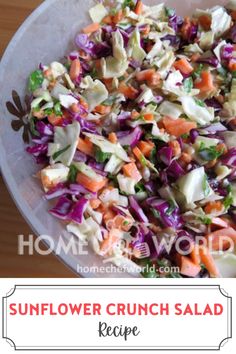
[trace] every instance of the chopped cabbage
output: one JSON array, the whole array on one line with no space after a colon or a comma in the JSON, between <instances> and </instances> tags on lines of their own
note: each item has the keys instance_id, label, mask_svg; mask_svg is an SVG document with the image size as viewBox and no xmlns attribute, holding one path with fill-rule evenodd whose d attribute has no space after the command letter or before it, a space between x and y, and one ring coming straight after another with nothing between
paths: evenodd
<instances>
[{"instance_id":1,"label":"chopped cabbage","mask_svg":"<svg viewBox=\"0 0 236 354\"><path fill-rule=\"evenodd\" d=\"M61 84L57 82L55 86L53 88L51 92L51 96L54 98L59 100L59 95L68 95L72 92L66 88L66 87Z\"/></svg>"},{"instance_id":2,"label":"chopped cabbage","mask_svg":"<svg viewBox=\"0 0 236 354\"><path fill-rule=\"evenodd\" d=\"M181 105L173 103L168 101L165 101L159 106L158 110L162 115L171 117L175 119L179 118L182 113L183 115L183 109Z\"/></svg>"},{"instance_id":3,"label":"chopped cabbage","mask_svg":"<svg viewBox=\"0 0 236 354\"><path fill-rule=\"evenodd\" d=\"M133 179L129 177L125 177L124 175L120 174L117 176L117 180L119 185L120 190L124 193L128 195L134 195L136 194L135 190L136 180Z\"/></svg>"},{"instance_id":4,"label":"chopped cabbage","mask_svg":"<svg viewBox=\"0 0 236 354\"><path fill-rule=\"evenodd\" d=\"M112 38L113 56L109 56L108 58L102 58L101 62L102 72L104 78L118 78L124 74L128 68L128 64L127 55L124 46L124 41L120 31L116 31L112 33Z\"/></svg>"},{"instance_id":5,"label":"chopped cabbage","mask_svg":"<svg viewBox=\"0 0 236 354\"><path fill-rule=\"evenodd\" d=\"M122 36L120 32L121 31L116 31L112 33L113 52L113 56L118 60L122 61L127 59L127 55L124 46L124 41Z\"/></svg>"},{"instance_id":6,"label":"chopped cabbage","mask_svg":"<svg viewBox=\"0 0 236 354\"><path fill-rule=\"evenodd\" d=\"M119 172L123 165L123 161L115 155L113 154L107 163L104 169L104 171L112 174L117 174Z\"/></svg>"},{"instance_id":7,"label":"chopped cabbage","mask_svg":"<svg viewBox=\"0 0 236 354\"><path fill-rule=\"evenodd\" d=\"M58 62L52 62L50 65L50 70L51 68L53 78L56 79L60 76L65 75L63 74L67 73L67 70L65 66Z\"/></svg>"},{"instance_id":8,"label":"chopped cabbage","mask_svg":"<svg viewBox=\"0 0 236 354\"><path fill-rule=\"evenodd\" d=\"M221 61L221 52L222 48L228 43L224 40L222 41L218 44L214 50L214 52L216 56L220 63Z\"/></svg>"},{"instance_id":9,"label":"chopped cabbage","mask_svg":"<svg viewBox=\"0 0 236 354\"><path fill-rule=\"evenodd\" d=\"M140 102L144 102L146 104L151 102L155 100L153 93L153 92L150 88L145 85L143 85L141 86L142 92L137 99L137 102L142 103Z\"/></svg>"},{"instance_id":10,"label":"chopped cabbage","mask_svg":"<svg viewBox=\"0 0 236 354\"><path fill-rule=\"evenodd\" d=\"M204 50L209 49L211 48L214 42L214 35L213 31L210 31L206 32L202 32L200 38L199 46Z\"/></svg>"},{"instance_id":11,"label":"chopped cabbage","mask_svg":"<svg viewBox=\"0 0 236 354\"><path fill-rule=\"evenodd\" d=\"M126 152L123 148L119 143L115 144L112 143L102 136L86 133L84 134L89 137L90 141L101 149L102 152L107 153L115 154L121 160L127 162L131 161L130 160Z\"/></svg>"},{"instance_id":12,"label":"chopped cabbage","mask_svg":"<svg viewBox=\"0 0 236 354\"><path fill-rule=\"evenodd\" d=\"M70 166L73 160L76 150L77 146L77 142L80 134L80 126L78 122L74 122L74 123L67 126L63 128L64 127L55 127L54 142L55 143L49 143L49 150L48 154L51 158L50 163L52 164L55 162L61 162L66 166ZM66 150L60 154L55 158L53 154L58 153L64 150ZM54 147L56 147L56 151L55 152Z\"/></svg>"},{"instance_id":13,"label":"chopped cabbage","mask_svg":"<svg viewBox=\"0 0 236 354\"><path fill-rule=\"evenodd\" d=\"M201 49L197 43L193 43L195 44L189 44L189 45L184 47L184 51L187 53L192 53L203 54L203 50Z\"/></svg>"},{"instance_id":14,"label":"chopped cabbage","mask_svg":"<svg viewBox=\"0 0 236 354\"><path fill-rule=\"evenodd\" d=\"M159 69L158 71L162 78L163 79L165 79L169 71L174 63L176 59L173 51L169 50L168 50L164 52L160 58L154 60L153 62Z\"/></svg>"},{"instance_id":15,"label":"chopped cabbage","mask_svg":"<svg viewBox=\"0 0 236 354\"><path fill-rule=\"evenodd\" d=\"M86 79L87 88L83 91L82 95L85 99L89 105L89 108L91 112L95 107L99 105L107 99L109 95L107 90L105 86L102 82L98 80L94 80L89 76Z\"/></svg>"},{"instance_id":16,"label":"chopped cabbage","mask_svg":"<svg viewBox=\"0 0 236 354\"><path fill-rule=\"evenodd\" d=\"M59 94L59 99L60 103L63 107L68 109L69 108L74 104L78 104L78 100L72 96L70 95L65 95Z\"/></svg>"},{"instance_id":17,"label":"chopped cabbage","mask_svg":"<svg viewBox=\"0 0 236 354\"><path fill-rule=\"evenodd\" d=\"M146 52L144 50L141 46L140 33L137 28L133 31L133 32L128 44L127 53L128 51L128 57L132 57L133 59L139 61L137 62L142 62L146 56Z\"/></svg>"},{"instance_id":18,"label":"chopped cabbage","mask_svg":"<svg viewBox=\"0 0 236 354\"><path fill-rule=\"evenodd\" d=\"M58 163L43 169L40 173L42 181L45 179L47 181L47 185L55 185L55 187L58 183L62 183L66 182L69 174L69 168L63 165L63 164ZM49 189L44 186L45 192L49 191L47 190Z\"/></svg>"},{"instance_id":19,"label":"chopped cabbage","mask_svg":"<svg viewBox=\"0 0 236 354\"><path fill-rule=\"evenodd\" d=\"M229 16L223 6L216 6L206 11L202 10L197 10L196 13L196 17L198 17L202 15L206 15L210 17L211 17L211 29L215 36L217 38L221 36L230 28L231 24L231 16Z\"/></svg>"},{"instance_id":20,"label":"chopped cabbage","mask_svg":"<svg viewBox=\"0 0 236 354\"><path fill-rule=\"evenodd\" d=\"M100 23L103 19L105 17L108 15L108 11L107 10L102 4L103 3L100 3L90 9L89 12L91 18L94 23Z\"/></svg>"},{"instance_id":21,"label":"chopped cabbage","mask_svg":"<svg viewBox=\"0 0 236 354\"><path fill-rule=\"evenodd\" d=\"M217 176L216 180L217 179L219 181L223 180L226 177L231 174L232 170L230 169L226 166L219 164L218 163L215 169L215 172Z\"/></svg>"},{"instance_id":22,"label":"chopped cabbage","mask_svg":"<svg viewBox=\"0 0 236 354\"><path fill-rule=\"evenodd\" d=\"M228 149L231 149L236 147L236 132L234 131L226 131L222 133L223 138L224 138L225 143Z\"/></svg>"},{"instance_id":23,"label":"chopped cabbage","mask_svg":"<svg viewBox=\"0 0 236 354\"><path fill-rule=\"evenodd\" d=\"M144 7L144 11L143 16L148 17L150 17L155 20L166 19L166 16L165 5L166 4L162 3L151 7L147 6Z\"/></svg>"},{"instance_id":24,"label":"chopped cabbage","mask_svg":"<svg viewBox=\"0 0 236 354\"><path fill-rule=\"evenodd\" d=\"M200 168L195 169L179 179L176 184L176 185L178 189L185 197L187 204L190 204L204 199L210 196L213 192L207 180L207 178L205 172L204 167L200 167Z\"/></svg>"},{"instance_id":25,"label":"chopped cabbage","mask_svg":"<svg viewBox=\"0 0 236 354\"><path fill-rule=\"evenodd\" d=\"M201 126L205 126L207 125L215 119L214 116L214 109L200 106L194 98L189 96L184 96L186 97L180 97L180 100L182 104L184 112L189 118L190 119L196 122Z\"/></svg>"},{"instance_id":26,"label":"chopped cabbage","mask_svg":"<svg viewBox=\"0 0 236 354\"><path fill-rule=\"evenodd\" d=\"M73 162L73 165L75 165L77 169L89 178L97 182L99 182L103 180L103 177L95 172L94 169L82 162Z\"/></svg>"}]
</instances>

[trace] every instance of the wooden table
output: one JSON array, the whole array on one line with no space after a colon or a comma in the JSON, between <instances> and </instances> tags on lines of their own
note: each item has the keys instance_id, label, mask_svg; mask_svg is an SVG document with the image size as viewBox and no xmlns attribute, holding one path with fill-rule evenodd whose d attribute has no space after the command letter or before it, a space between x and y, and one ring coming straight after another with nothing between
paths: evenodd
<instances>
[{"instance_id":1,"label":"wooden table","mask_svg":"<svg viewBox=\"0 0 236 354\"><path fill-rule=\"evenodd\" d=\"M75 277L75 274L71 271L53 255L47 256L36 254L32 256L27 255L21 256L17 255L18 246L17 235L20 234L28 235L33 233L20 214L11 198L0 175L0 277ZM37 6L43 1L41 0L0 0L0 56L2 55L8 43L15 32L21 24L34 9Z\"/></svg>"}]
</instances>

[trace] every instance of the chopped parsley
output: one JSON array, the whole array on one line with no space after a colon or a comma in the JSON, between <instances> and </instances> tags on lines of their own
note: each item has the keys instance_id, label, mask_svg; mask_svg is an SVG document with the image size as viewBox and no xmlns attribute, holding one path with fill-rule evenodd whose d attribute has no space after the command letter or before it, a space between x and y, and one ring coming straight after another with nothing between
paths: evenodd
<instances>
[{"instance_id":1,"label":"chopped parsley","mask_svg":"<svg viewBox=\"0 0 236 354\"><path fill-rule=\"evenodd\" d=\"M210 193L210 187L208 182L207 175L205 174L203 179L203 183L202 188L203 188L204 196L207 197Z\"/></svg>"},{"instance_id":2,"label":"chopped parsley","mask_svg":"<svg viewBox=\"0 0 236 354\"><path fill-rule=\"evenodd\" d=\"M68 178L69 182L73 183L76 182L76 178L78 173L78 170L76 166L75 165L71 165L70 168Z\"/></svg>"},{"instance_id":3,"label":"chopped parsley","mask_svg":"<svg viewBox=\"0 0 236 354\"><path fill-rule=\"evenodd\" d=\"M193 88L193 81L192 77L187 78L184 82L184 89L186 93L190 93Z\"/></svg>"},{"instance_id":4,"label":"chopped parsley","mask_svg":"<svg viewBox=\"0 0 236 354\"><path fill-rule=\"evenodd\" d=\"M30 92L33 92L39 88L42 84L44 80L44 76L42 71L41 70L37 70L32 73L31 74L29 78L28 88Z\"/></svg>"},{"instance_id":5,"label":"chopped parsley","mask_svg":"<svg viewBox=\"0 0 236 354\"><path fill-rule=\"evenodd\" d=\"M54 153L52 157L54 161L56 160L65 152L72 146L70 145L66 146L64 149L57 151L59 152Z\"/></svg>"},{"instance_id":6,"label":"chopped parsley","mask_svg":"<svg viewBox=\"0 0 236 354\"><path fill-rule=\"evenodd\" d=\"M204 160L207 161L212 161L219 158L224 152L224 149L218 150L216 146L205 147L204 143L201 143L200 147L198 151L199 156Z\"/></svg>"},{"instance_id":7,"label":"chopped parsley","mask_svg":"<svg viewBox=\"0 0 236 354\"><path fill-rule=\"evenodd\" d=\"M102 152L100 148L96 148L95 152L95 156L96 162L101 163L103 163L110 158L111 154L110 153L106 153Z\"/></svg>"}]
</instances>

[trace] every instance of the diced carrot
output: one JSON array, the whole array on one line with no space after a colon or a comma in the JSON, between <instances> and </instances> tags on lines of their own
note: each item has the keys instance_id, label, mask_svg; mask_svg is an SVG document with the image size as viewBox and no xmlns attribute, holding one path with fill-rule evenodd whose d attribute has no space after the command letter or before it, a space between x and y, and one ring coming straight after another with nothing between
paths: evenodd
<instances>
[{"instance_id":1,"label":"diced carrot","mask_svg":"<svg viewBox=\"0 0 236 354\"><path fill-rule=\"evenodd\" d=\"M128 164L127 164L122 167L124 168L122 168L125 175L125 176L130 177L135 180L139 181L143 178L142 177L140 173L137 168L136 164L133 162Z\"/></svg>"},{"instance_id":2,"label":"diced carrot","mask_svg":"<svg viewBox=\"0 0 236 354\"><path fill-rule=\"evenodd\" d=\"M110 25L113 23L113 17L109 15L108 15L104 17L102 21L104 23Z\"/></svg>"},{"instance_id":3,"label":"diced carrot","mask_svg":"<svg viewBox=\"0 0 236 354\"><path fill-rule=\"evenodd\" d=\"M111 78L109 79L104 79L102 80L104 83L108 91L111 92L113 89L113 79Z\"/></svg>"},{"instance_id":4,"label":"diced carrot","mask_svg":"<svg viewBox=\"0 0 236 354\"><path fill-rule=\"evenodd\" d=\"M236 10L235 10L230 13L231 17L235 22L236 18Z\"/></svg>"},{"instance_id":5,"label":"diced carrot","mask_svg":"<svg viewBox=\"0 0 236 354\"><path fill-rule=\"evenodd\" d=\"M141 15L143 11L143 4L141 0L138 0L138 1L135 8L134 12L138 15Z\"/></svg>"},{"instance_id":6,"label":"diced carrot","mask_svg":"<svg viewBox=\"0 0 236 354\"><path fill-rule=\"evenodd\" d=\"M155 144L151 142L144 141L140 141L138 144L138 147L142 153L145 157L150 157L150 155L152 151L155 146Z\"/></svg>"},{"instance_id":7,"label":"diced carrot","mask_svg":"<svg viewBox=\"0 0 236 354\"><path fill-rule=\"evenodd\" d=\"M236 61L233 59L232 61L231 59L228 65L229 70L232 72L236 71Z\"/></svg>"},{"instance_id":8,"label":"diced carrot","mask_svg":"<svg viewBox=\"0 0 236 354\"><path fill-rule=\"evenodd\" d=\"M136 147L133 149L133 153L138 160L142 163L145 159L144 155L142 153L138 147Z\"/></svg>"},{"instance_id":9,"label":"diced carrot","mask_svg":"<svg viewBox=\"0 0 236 354\"><path fill-rule=\"evenodd\" d=\"M203 15L199 17L198 20L198 21L201 26L205 31L209 31L211 27L211 23L212 23L210 16L206 15Z\"/></svg>"},{"instance_id":10,"label":"diced carrot","mask_svg":"<svg viewBox=\"0 0 236 354\"><path fill-rule=\"evenodd\" d=\"M229 225L229 223L224 220L223 219L219 217L216 217L212 219L212 225L223 228L227 228Z\"/></svg>"},{"instance_id":11,"label":"diced carrot","mask_svg":"<svg viewBox=\"0 0 236 354\"><path fill-rule=\"evenodd\" d=\"M110 231L109 234L108 238L107 238L101 243L100 250L101 255L106 255L112 248L121 238L121 231L116 229L114 229Z\"/></svg>"},{"instance_id":12,"label":"diced carrot","mask_svg":"<svg viewBox=\"0 0 236 354\"><path fill-rule=\"evenodd\" d=\"M130 85L125 84L123 81L121 84L120 82L119 88L120 89L118 89L120 93L121 93L127 98L132 100L137 98L138 94L138 90L135 89L135 88Z\"/></svg>"},{"instance_id":13,"label":"diced carrot","mask_svg":"<svg viewBox=\"0 0 236 354\"><path fill-rule=\"evenodd\" d=\"M109 134L108 138L111 143L116 144L118 141L118 139L115 133L113 132Z\"/></svg>"},{"instance_id":14,"label":"diced carrot","mask_svg":"<svg viewBox=\"0 0 236 354\"><path fill-rule=\"evenodd\" d=\"M87 189L92 192L97 192L103 188L107 183L107 179L102 177L100 181L96 181L92 179L84 174L79 172L77 175L77 177L76 181Z\"/></svg>"},{"instance_id":15,"label":"diced carrot","mask_svg":"<svg viewBox=\"0 0 236 354\"><path fill-rule=\"evenodd\" d=\"M190 154L186 152L183 152L181 155L179 160L178 161L184 165L188 165L193 159L193 156Z\"/></svg>"},{"instance_id":16,"label":"diced carrot","mask_svg":"<svg viewBox=\"0 0 236 354\"><path fill-rule=\"evenodd\" d=\"M170 148L171 146L171 148L173 152L173 154L175 157L180 156L181 152L181 148L180 143L176 140L172 140L174 141L170 141L168 144Z\"/></svg>"},{"instance_id":17,"label":"diced carrot","mask_svg":"<svg viewBox=\"0 0 236 354\"><path fill-rule=\"evenodd\" d=\"M147 80L147 85L152 87L156 86L155 87L159 85L161 81L161 76L160 74L156 72L157 73L154 73L152 77L150 78L152 79Z\"/></svg>"},{"instance_id":18,"label":"diced carrot","mask_svg":"<svg viewBox=\"0 0 236 354\"><path fill-rule=\"evenodd\" d=\"M98 31L100 27L100 24L98 23L93 23L89 25L83 29L83 32L86 34L88 34Z\"/></svg>"},{"instance_id":19,"label":"diced carrot","mask_svg":"<svg viewBox=\"0 0 236 354\"><path fill-rule=\"evenodd\" d=\"M210 202L206 205L204 209L206 214L210 214L214 211L221 211L223 207L223 205L221 201L213 201L215 202Z\"/></svg>"},{"instance_id":20,"label":"diced carrot","mask_svg":"<svg viewBox=\"0 0 236 354\"><path fill-rule=\"evenodd\" d=\"M89 106L87 102L81 97L80 98L80 105L82 105L85 110L88 110Z\"/></svg>"},{"instance_id":21,"label":"diced carrot","mask_svg":"<svg viewBox=\"0 0 236 354\"><path fill-rule=\"evenodd\" d=\"M53 112L52 114L48 116L48 119L49 123L53 125L54 126L59 126L61 125L63 121L63 117L61 116L56 116Z\"/></svg>"},{"instance_id":22,"label":"diced carrot","mask_svg":"<svg viewBox=\"0 0 236 354\"><path fill-rule=\"evenodd\" d=\"M183 38L187 40L190 32L191 30L192 25L191 21L189 17L185 17L184 22L181 28L181 33Z\"/></svg>"},{"instance_id":23,"label":"diced carrot","mask_svg":"<svg viewBox=\"0 0 236 354\"><path fill-rule=\"evenodd\" d=\"M79 104L74 103L70 106L70 110L75 113L78 113L80 110L79 106L77 105Z\"/></svg>"},{"instance_id":24,"label":"diced carrot","mask_svg":"<svg viewBox=\"0 0 236 354\"><path fill-rule=\"evenodd\" d=\"M144 119L147 121L153 121L154 119L154 115L151 113L147 113L143 115Z\"/></svg>"},{"instance_id":25,"label":"diced carrot","mask_svg":"<svg viewBox=\"0 0 236 354\"><path fill-rule=\"evenodd\" d=\"M70 77L72 81L73 79L73 81L77 79L81 72L81 64L79 59L74 59L76 60L72 61L70 69Z\"/></svg>"},{"instance_id":26,"label":"diced carrot","mask_svg":"<svg viewBox=\"0 0 236 354\"><path fill-rule=\"evenodd\" d=\"M77 149L82 152L90 156L93 156L94 154L94 150L93 143L88 140L87 140L80 138L79 138L77 146Z\"/></svg>"},{"instance_id":27,"label":"diced carrot","mask_svg":"<svg viewBox=\"0 0 236 354\"><path fill-rule=\"evenodd\" d=\"M100 114L103 115L109 114L111 112L111 108L112 107L103 105L99 105L95 107L94 110L95 112Z\"/></svg>"},{"instance_id":28,"label":"diced carrot","mask_svg":"<svg viewBox=\"0 0 236 354\"><path fill-rule=\"evenodd\" d=\"M136 76L137 81L146 81L151 80L153 75L156 73L155 69L146 69L148 70L144 70L137 73Z\"/></svg>"},{"instance_id":29,"label":"diced carrot","mask_svg":"<svg viewBox=\"0 0 236 354\"><path fill-rule=\"evenodd\" d=\"M201 80L199 81L195 81L195 85L194 83L195 88L199 89L201 93L205 94L206 93L210 93L215 90L214 82L213 81L213 77L211 73L207 71L202 71L201 76Z\"/></svg>"},{"instance_id":30,"label":"diced carrot","mask_svg":"<svg viewBox=\"0 0 236 354\"><path fill-rule=\"evenodd\" d=\"M175 120L169 117L164 117L162 121L166 131L171 135L172 135L178 138L179 137L184 134L188 134L191 130L197 128L197 124L194 122L184 120L186 119L180 118Z\"/></svg>"},{"instance_id":31,"label":"diced carrot","mask_svg":"<svg viewBox=\"0 0 236 354\"><path fill-rule=\"evenodd\" d=\"M116 215L114 211L111 208L107 208L103 213L103 220L106 226L109 221L114 219Z\"/></svg>"},{"instance_id":32,"label":"diced carrot","mask_svg":"<svg viewBox=\"0 0 236 354\"><path fill-rule=\"evenodd\" d=\"M180 273L183 275L190 277L195 277L200 273L201 269L200 265L195 264L191 259L185 256L181 256L181 264Z\"/></svg>"},{"instance_id":33,"label":"diced carrot","mask_svg":"<svg viewBox=\"0 0 236 354\"><path fill-rule=\"evenodd\" d=\"M223 243L223 248L226 249L230 247L231 241L233 241L233 243L236 243L236 230L231 227L227 227L213 232L207 235L206 237L209 245L212 246L213 250L219 250L221 246L221 243Z\"/></svg>"},{"instance_id":34,"label":"diced carrot","mask_svg":"<svg viewBox=\"0 0 236 354\"><path fill-rule=\"evenodd\" d=\"M91 199L89 202L90 205L92 209L96 210L101 204L101 201L98 199Z\"/></svg>"},{"instance_id":35,"label":"diced carrot","mask_svg":"<svg viewBox=\"0 0 236 354\"><path fill-rule=\"evenodd\" d=\"M192 73L194 70L193 68L186 58L182 58L178 60L174 63L174 65L175 69L181 71L181 73L188 75Z\"/></svg>"},{"instance_id":36,"label":"diced carrot","mask_svg":"<svg viewBox=\"0 0 236 354\"><path fill-rule=\"evenodd\" d=\"M52 76L52 70L50 69L48 69L44 71L44 75L47 79L48 78Z\"/></svg>"},{"instance_id":37,"label":"diced carrot","mask_svg":"<svg viewBox=\"0 0 236 354\"><path fill-rule=\"evenodd\" d=\"M114 24L118 24L123 18L123 12L124 11L120 10L113 16L113 20L112 18Z\"/></svg>"},{"instance_id":38,"label":"diced carrot","mask_svg":"<svg viewBox=\"0 0 236 354\"><path fill-rule=\"evenodd\" d=\"M214 260L208 248L203 246L199 246L199 252L201 260L201 261L204 265L210 274L210 276L215 278L218 277L219 277L219 272L216 265Z\"/></svg>"},{"instance_id":39,"label":"diced carrot","mask_svg":"<svg viewBox=\"0 0 236 354\"><path fill-rule=\"evenodd\" d=\"M134 109L131 113L131 119L136 120L138 117L139 119L140 113L135 110Z\"/></svg>"},{"instance_id":40,"label":"diced carrot","mask_svg":"<svg viewBox=\"0 0 236 354\"><path fill-rule=\"evenodd\" d=\"M196 244L195 243L192 247L191 254L190 252L190 257L194 264L199 265L200 265L201 261L200 255L199 252L199 246Z\"/></svg>"}]
</instances>

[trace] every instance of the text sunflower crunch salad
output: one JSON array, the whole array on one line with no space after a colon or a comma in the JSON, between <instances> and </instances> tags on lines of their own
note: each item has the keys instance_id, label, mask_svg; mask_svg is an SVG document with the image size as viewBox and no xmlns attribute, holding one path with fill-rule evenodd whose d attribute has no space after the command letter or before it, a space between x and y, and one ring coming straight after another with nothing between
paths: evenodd
<instances>
[{"instance_id":1,"label":"text sunflower crunch salad","mask_svg":"<svg viewBox=\"0 0 236 354\"><path fill-rule=\"evenodd\" d=\"M226 7L216 6L207 10L196 10L192 17L180 18L174 10L162 4L150 7L140 1L101 1L89 11L93 23L82 30L75 40L76 48L62 63L54 62L47 66L42 65L29 77L29 89L33 95L29 117L34 146L27 149L35 158L37 162L45 166L39 173L47 200L56 199L54 208L48 212L67 223L67 230L92 247L95 253L121 267L127 267L134 271L148 265L141 274L146 277L201 277L236 276L236 256L232 250L236 239L236 1L231 1ZM172 273L164 270L177 266L180 272Z\"/></svg>"}]
</instances>

